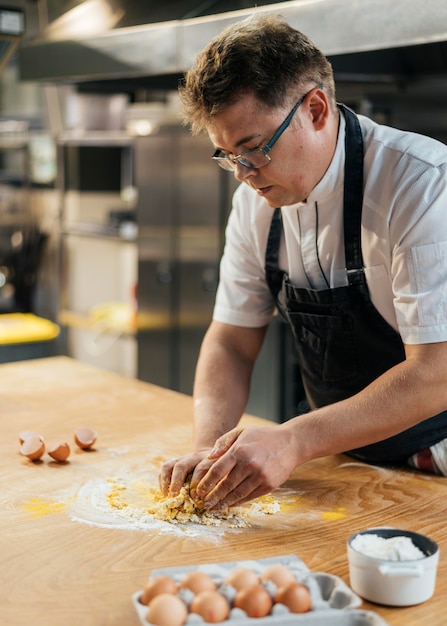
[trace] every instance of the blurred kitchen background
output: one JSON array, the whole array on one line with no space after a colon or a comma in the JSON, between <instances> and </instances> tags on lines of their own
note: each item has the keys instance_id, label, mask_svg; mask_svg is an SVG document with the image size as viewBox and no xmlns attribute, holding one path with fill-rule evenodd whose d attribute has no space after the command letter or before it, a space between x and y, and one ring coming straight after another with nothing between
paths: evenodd
<instances>
[{"instance_id":1,"label":"blurred kitchen background","mask_svg":"<svg viewBox=\"0 0 447 626\"><path fill-rule=\"evenodd\" d=\"M207 137L192 137L178 121L177 83L200 49L225 26L254 12L276 10L309 36L329 57L335 70L339 100L377 120L447 141L447 3L443 0L311 0L275 2L177 0L172 2L139 0L0 0L0 315L0 320L22 312L56 324L60 335L42 340L43 355L65 354L93 365L190 394L199 347L211 316L234 180L210 161L212 149ZM280 422L300 410L302 395L290 337L284 325L275 319L256 367L248 412ZM18 352L19 344L0 345L0 354L8 346L5 361L38 356L30 339L28 355Z\"/></svg>"}]
</instances>

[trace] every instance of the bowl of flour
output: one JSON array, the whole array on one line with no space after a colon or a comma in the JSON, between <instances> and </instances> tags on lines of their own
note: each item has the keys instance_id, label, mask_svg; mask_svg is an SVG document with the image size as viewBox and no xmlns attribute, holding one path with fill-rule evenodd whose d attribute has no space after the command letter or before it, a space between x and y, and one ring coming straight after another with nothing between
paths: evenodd
<instances>
[{"instance_id":1,"label":"bowl of flour","mask_svg":"<svg viewBox=\"0 0 447 626\"><path fill-rule=\"evenodd\" d=\"M351 589L366 600L383 605L396 606L408 606L423 603L434 594L439 556L439 547L431 538L415 532L385 527L364 530L351 535L347 543L350 581Z\"/></svg>"}]
</instances>

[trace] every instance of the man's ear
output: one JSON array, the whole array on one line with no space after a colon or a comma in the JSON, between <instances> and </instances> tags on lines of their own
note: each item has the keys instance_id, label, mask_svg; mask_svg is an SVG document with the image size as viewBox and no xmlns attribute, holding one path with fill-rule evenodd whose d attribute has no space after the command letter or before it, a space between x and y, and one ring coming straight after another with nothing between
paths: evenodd
<instances>
[{"instance_id":1,"label":"man's ear","mask_svg":"<svg viewBox=\"0 0 447 626\"><path fill-rule=\"evenodd\" d=\"M315 130L322 130L327 123L330 115L330 107L328 99L323 89L317 89L310 95L309 108L312 118Z\"/></svg>"}]
</instances>

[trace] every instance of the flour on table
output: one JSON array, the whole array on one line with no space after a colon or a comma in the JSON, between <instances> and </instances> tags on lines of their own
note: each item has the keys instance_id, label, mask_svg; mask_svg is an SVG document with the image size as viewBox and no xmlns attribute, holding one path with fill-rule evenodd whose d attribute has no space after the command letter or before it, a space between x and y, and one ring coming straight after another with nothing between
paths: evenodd
<instances>
[{"instance_id":1,"label":"flour on table","mask_svg":"<svg viewBox=\"0 0 447 626\"><path fill-rule=\"evenodd\" d=\"M184 536L202 536L207 533L214 537L221 535L225 532L249 527L260 517L278 512L280 508L279 502L271 496L265 496L243 506L219 511L208 511L190 497L188 487L183 487L177 497L163 497L160 490L141 478L127 477L112 477L93 480L81 486L70 500L69 513L72 520L103 527L139 530L155 530L161 533L169 533Z\"/></svg>"}]
</instances>

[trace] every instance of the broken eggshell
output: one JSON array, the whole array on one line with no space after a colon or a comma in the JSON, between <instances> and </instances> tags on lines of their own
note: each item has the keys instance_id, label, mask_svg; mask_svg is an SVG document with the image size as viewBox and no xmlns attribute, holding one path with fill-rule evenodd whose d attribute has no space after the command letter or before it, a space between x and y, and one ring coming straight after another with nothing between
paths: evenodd
<instances>
[{"instance_id":1,"label":"broken eggshell","mask_svg":"<svg viewBox=\"0 0 447 626\"><path fill-rule=\"evenodd\" d=\"M42 436L42 435L31 430L24 430L19 433L19 441L21 445L28 439L32 437L38 437L42 441L44 440Z\"/></svg>"},{"instance_id":2,"label":"broken eggshell","mask_svg":"<svg viewBox=\"0 0 447 626\"><path fill-rule=\"evenodd\" d=\"M74 440L77 446L82 449L85 450L89 449L96 441L98 435L97 432L88 427L80 427L75 430Z\"/></svg>"},{"instance_id":3,"label":"broken eggshell","mask_svg":"<svg viewBox=\"0 0 447 626\"><path fill-rule=\"evenodd\" d=\"M45 444L42 438L38 435L34 435L29 437L25 439L21 447L21 453L32 461L36 461L40 459L43 455L45 451Z\"/></svg>"},{"instance_id":4,"label":"broken eggshell","mask_svg":"<svg viewBox=\"0 0 447 626\"><path fill-rule=\"evenodd\" d=\"M53 459L58 462L65 462L69 456L71 451L69 445L65 442L59 442L53 446L49 451L48 449L48 455Z\"/></svg>"}]
</instances>

